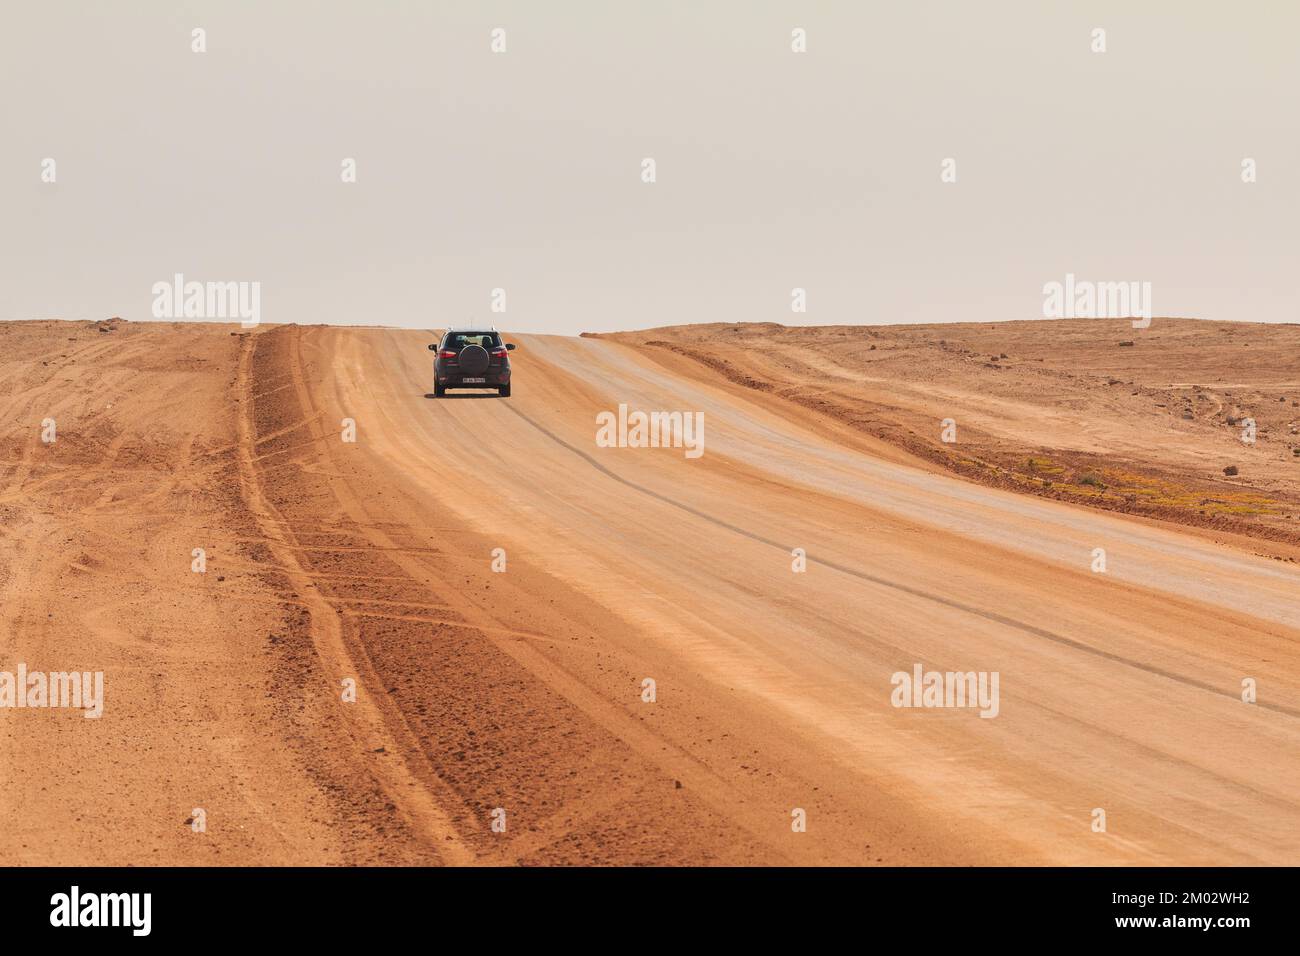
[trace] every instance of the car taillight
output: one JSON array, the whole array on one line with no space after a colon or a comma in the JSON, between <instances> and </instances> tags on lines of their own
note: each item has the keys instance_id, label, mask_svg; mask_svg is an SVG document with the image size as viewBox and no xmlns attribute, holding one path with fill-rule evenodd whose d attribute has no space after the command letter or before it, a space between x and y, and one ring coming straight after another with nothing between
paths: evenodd
<instances>
[{"instance_id":1,"label":"car taillight","mask_svg":"<svg viewBox=\"0 0 1300 956\"><path fill-rule=\"evenodd\" d=\"M453 360L457 358L457 352L450 350L440 350L437 357L444 359L449 359Z\"/></svg>"},{"instance_id":2,"label":"car taillight","mask_svg":"<svg viewBox=\"0 0 1300 956\"><path fill-rule=\"evenodd\" d=\"M507 349L503 347L496 347L490 354L490 362L494 365L500 365L507 354Z\"/></svg>"}]
</instances>

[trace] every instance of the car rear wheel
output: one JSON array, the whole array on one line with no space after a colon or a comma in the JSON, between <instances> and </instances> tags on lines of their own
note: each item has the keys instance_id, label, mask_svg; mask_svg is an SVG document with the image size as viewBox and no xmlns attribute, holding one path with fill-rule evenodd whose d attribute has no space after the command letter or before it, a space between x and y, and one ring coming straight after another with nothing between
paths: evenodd
<instances>
[{"instance_id":1,"label":"car rear wheel","mask_svg":"<svg viewBox=\"0 0 1300 956\"><path fill-rule=\"evenodd\" d=\"M444 397L446 392L445 386L435 383L434 388L434 397L439 398Z\"/></svg>"},{"instance_id":2,"label":"car rear wheel","mask_svg":"<svg viewBox=\"0 0 1300 956\"><path fill-rule=\"evenodd\" d=\"M511 393L511 384L507 384L498 387L498 392L500 397L510 397Z\"/></svg>"}]
</instances>

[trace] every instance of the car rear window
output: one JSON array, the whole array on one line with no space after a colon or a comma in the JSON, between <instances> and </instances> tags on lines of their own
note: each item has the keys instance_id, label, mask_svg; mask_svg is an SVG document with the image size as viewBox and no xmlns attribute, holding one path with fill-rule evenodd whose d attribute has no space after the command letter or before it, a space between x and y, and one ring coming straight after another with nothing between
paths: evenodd
<instances>
[{"instance_id":1,"label":"car rear window","mask_svg":"<svg viewBox=\"0 0 1300 956\"><path fill-rule=\"evenodd\" d=\"M449 333L445 339L442 348L457 351L469 345L480 345L485 348L490 349L498 346L500 342L498 334L494 332L466 332L462 333Z\"/></svg>"}]
</instances>

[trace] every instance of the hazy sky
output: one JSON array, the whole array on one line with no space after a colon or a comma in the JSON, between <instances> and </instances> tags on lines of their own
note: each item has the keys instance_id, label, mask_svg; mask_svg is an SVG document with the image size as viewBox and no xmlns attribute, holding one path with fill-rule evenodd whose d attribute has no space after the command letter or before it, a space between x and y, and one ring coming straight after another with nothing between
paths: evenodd
<instances>
[{"instance_id":1,"label":"hazy sky","mask_svg":"<svg viewBox=\"0 0 1300 956\"><path fill-rule=\"evenodd\" d=\"M0 27L0 319L150 317L153 284L179 273L192 280L261 282L262 321L433 326L490 320L503 329L571 333L701 321L864 323L1038 318L1045 284L1070 272L1082 279L1150 281L1156 315L1300 322L1300 3L1124 2L515 2L5 2ZM790 313L791 288L807 288L808 313ZM489 311L494 287L506 289L507 313ZM791 52L793 28L807 29L807 53ZM656 159L657 182L641 182L642 158ZM1258 182L1241 182L1243 158L1256 159ZM344 158L357 160L357 183L340 181ZM207 53L191 52L193 28L206 29ZM957 182L940 182L944 158L956 159ZM491 30L505 29L507 52L491 52ZM1106 29L1106 53L1091 52L1093 28ZM56 182L41 182L43 159L56 160Z\"/></svg>"}]
</instances>

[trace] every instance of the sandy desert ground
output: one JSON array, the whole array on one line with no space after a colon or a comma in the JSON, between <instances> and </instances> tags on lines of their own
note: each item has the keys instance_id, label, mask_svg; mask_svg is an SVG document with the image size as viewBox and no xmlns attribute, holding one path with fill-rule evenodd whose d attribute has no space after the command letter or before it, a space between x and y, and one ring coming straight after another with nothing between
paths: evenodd
<instances>
[{"instance_id":1,"label":"sandy desert ground","mask_svg":"<svg viewBox=\"0 0 1300 956\"><path fill-rule=\"evenodd\" d=\"M686 356L732 381L832 417L981 483L1127 513L1300 544L1300 324L1262 325L1159 318L1147 329L1134 329L1129 319L975 324L793 328L761 323L686 326L607 336L614 340ZM959 441L949 445L936 440L944 418L956 422ZM1245 423L1255 422L1254 442L1244 442Z\"/></svg>"},{"instance_id":2,"label":"sandy desert ground","mask_svg":"<svg viewBox=\"0 0 1300 956\"><path fill-rule=\"evenodd\" d=\"M850 329L708 326L589 338L517 336L514 394L431 399L429 332L325 327L43 322L0 324L0 669L103 670L104 716L90 721L74 710L0 709L0 864L1300 864L1300 553L1297 328L1157 321L1146 331L1106 321ZM596 447L596 414L619 407L704 412L707 450ZM914 667L1000 674L1000 712L892 707L890 675ZM1260 441L1243 446L1232 418L1256 417ZM958 443L939 442L939 419L957 420ZM807 550L807 572L792 573L794 548ZM1258 682L1257 702L1241 701L1244 678ZM1094 548L1106 549L1107 573L1093 572ZM192 571L193 548L205 549L206 572ZM44 420L57 422L57 441L40 440Z\"/></svg>"}]
</instances>

